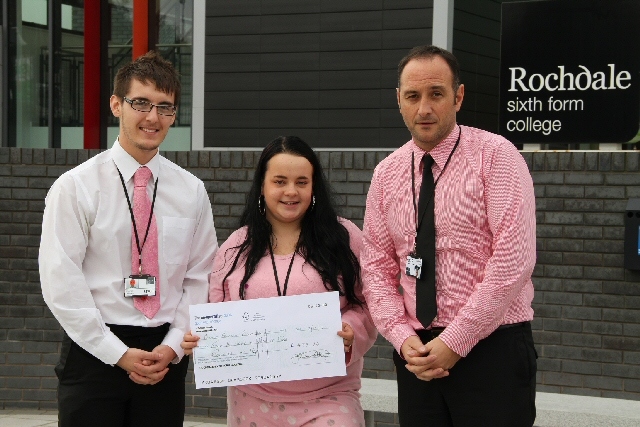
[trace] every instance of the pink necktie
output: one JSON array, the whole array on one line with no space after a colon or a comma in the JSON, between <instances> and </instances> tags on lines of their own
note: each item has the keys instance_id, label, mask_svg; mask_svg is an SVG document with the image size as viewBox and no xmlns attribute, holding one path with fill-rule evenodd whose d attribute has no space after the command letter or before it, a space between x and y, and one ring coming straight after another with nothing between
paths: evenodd
<instances>
[{"instance_id":1,"label":"pink necktie","mask_svg":"<svg viewBox=\"0 0 640 427\"><path fill-rule=\"evenodd\" d=\"M134 185L133 206L134 216L140 244L142 247L142 274L147 274L156 277L156 295L152 296L134 297L134 306L148 318L153 318L159 310L160 305L159 269L158 262L158 235L155 214L152 217L147 238L143 246L148 223L151 212L151 203L146 190L147 184L152 175L150 169L144 166L138 169L134 175ZM139 274L139 260L138 247L136 243L135 232L132 224L132 274Z\"/></svg>"}]
</instances>

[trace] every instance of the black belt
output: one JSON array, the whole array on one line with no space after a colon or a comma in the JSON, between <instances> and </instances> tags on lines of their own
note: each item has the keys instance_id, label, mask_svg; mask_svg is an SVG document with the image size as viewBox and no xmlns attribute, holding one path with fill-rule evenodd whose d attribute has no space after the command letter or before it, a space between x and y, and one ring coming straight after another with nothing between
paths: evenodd
<instances>
[{"instance_id":1,"label":"black belt","mask_svg":"<svg viewBox=\"0 0 640 427\"><path fill-rule=\"evenodd\" d=\"M163 336L167 334L170 328L170 323L166 323L155 327L150 327L136 326L126 325L106 324L109 328L117 337L121 339L131 337L150 336L157 335L161 335Z\"/></svg>"},{"instance_id":2,"label":"black belt","mask_svg":"<svg viewBox=\"0 0 640 427\"><path fill-rule=\"evenodd\" d=\"M168 322L162 325L154 327L149 327L125 325L106 324L111 330L126 346L141 349L146 351L150 351L162 342L169 330L171 325Z\"/></svg>"},{"instance_id":3,"label":"black belt","mask_svg":"<svg viewBox=\"0 0 640 427\"><path fill-rule=\"evenodd\" d=\"M439 336L446 328L444 327L432 327L434 328L417 330L416 332L420 339L425 343ZM531 322L528 321L516 323L500 325L494 332L507 329L519 327L523 327Z\"/></svg>"}]
</instances>

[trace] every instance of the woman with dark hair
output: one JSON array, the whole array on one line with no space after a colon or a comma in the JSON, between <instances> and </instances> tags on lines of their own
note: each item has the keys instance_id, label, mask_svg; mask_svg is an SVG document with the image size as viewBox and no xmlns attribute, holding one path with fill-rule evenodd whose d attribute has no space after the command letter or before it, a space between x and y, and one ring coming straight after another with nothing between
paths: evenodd
<instances>
[{"instance_id":1,"label":"woman with dark hair","mask_svg":"<svg viewBox=\"0 0 640 427\"><path fill-rule=\"evenodd\" d=\"M297 136L278 137L266 146L261 155L241 220L241 227L232 234L217 252L210 280L209 302L250 299L331 291L339 291L342 321L342 330L337 333L343 339L347 372L345 376L228 387L228 426L298 426L309 425L364 426L364 416L359 400L360 379L364 355L376 339L377 333L362 297L358 256L362 246L362 232L351 221L338 217L332 205L329 187L325 181L319 160L311 148ZM198 337L187 333L181 345L189 355L197 344Z\"/></svg>"}]
</instances>

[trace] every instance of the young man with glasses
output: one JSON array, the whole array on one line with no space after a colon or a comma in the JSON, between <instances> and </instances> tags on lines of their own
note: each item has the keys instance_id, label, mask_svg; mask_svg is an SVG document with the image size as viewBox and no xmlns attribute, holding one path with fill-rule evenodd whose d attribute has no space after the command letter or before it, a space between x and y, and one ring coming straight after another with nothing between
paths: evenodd
<instances>
[{"instance_id":1,"label":"young man with glasses","mask_svg":"<svg viewBox=\"0 0 640 427\"><path fill-rule=\"evenodd\" d=\"M152 51L118 70L110 103L112 113L120 119L119 135L112 147L64 174L53 184L46 198L39 261L41 284L45 301L64 330L60 361L56 367L60 426L182 426L184 415L185 377L189 362L180 346L184 333L189 331L188 305L207 302L208 278L217 244L210 202L202 181L161 156L158 150L175 118L180 91L179 77L172 64Z\"/></svg>"}]
</instances>

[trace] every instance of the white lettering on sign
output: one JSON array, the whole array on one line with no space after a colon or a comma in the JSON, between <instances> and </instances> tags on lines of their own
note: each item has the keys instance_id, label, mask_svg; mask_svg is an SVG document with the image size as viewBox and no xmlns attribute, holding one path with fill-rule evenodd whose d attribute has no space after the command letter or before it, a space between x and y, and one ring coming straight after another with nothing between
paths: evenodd
<instances>
[{"instance_id":1,"label":"white lettering on sign","mask_svg":"<svg viewBox=\"0 0 640 427\"><path fill-rule=\"evenodd\" d=\"M615 64L607 64L608 68L607 72L603 71L597 71L592 73L588 68L582 65L577 66L583 71L575 74L565 71L565 65L558 66L558 73L551 73L544 75L537 73L531 74L527 79L527 71L521 67L510 67L510 87L508 91L513 92L521 91L526 92L532 91L537 92L544 89L548 91L571 91L578 90L583 91L591 89L594 90L605 90L626 89L630 87L631 73L624 70L616 72Z\"/></svg>"},{"instance_id":2,"label":"white lettering on sign","mask_svg":"<svg viewBox=\"0 0 640 427\"><path fill-rule=\"evenodd\" d=\"M545 135L549 135L552 131L557 132L561 130L561 124L560 120L537 120L527 116L525 119L519 120L509 120L507 123L507 130L510 132L539 132Z\"/></svg>"},{"instance_id":3,"label":"white lettering on sign","mask_svg":"<svg viewBox=\"0 0 640 427\"><path fill-rule=\"evenodd\" d=\"M552 95L548 100L548 111L580 111L584 110L584 101L581 99L566 100L554 99Z\"/></svg>"},{"instance_id":4,"label":"white lettering on sign","mask_svg":"<svg viewBox=\"0 0 640 427\"><path fill-rule=\"evenodd\" d=\"M534 111L542 111L542 101L534 97L525 100L521 100L518 96L516 99L507 102L507 112L514 112L525 111L529 112Z\"/></svg>"}]
</instances>

